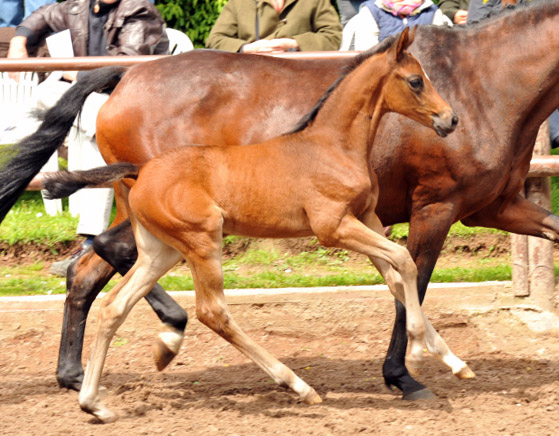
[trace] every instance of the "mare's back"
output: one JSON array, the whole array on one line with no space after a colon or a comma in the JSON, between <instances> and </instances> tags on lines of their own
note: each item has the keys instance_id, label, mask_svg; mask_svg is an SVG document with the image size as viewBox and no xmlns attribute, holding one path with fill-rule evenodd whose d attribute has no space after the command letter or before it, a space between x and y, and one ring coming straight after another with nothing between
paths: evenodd
<instances>
[{"instance_id":1,"label":"mare's back","mask_svg":"<svg viewBox=\"0 0 559 436\"><path fill-rule=\"evenodd\" d=\"M291 129L313 106L339 74L347 60L291 60L255 55L242 55L210 50L197 50L135 66L125 75L99 114L98 122L101 129L100 148L108 162L120 160L140 163L169 148L187 144L242 145L260 142L279 135ZM134 155L128 152L134 148Z\"/></svg>"}]
</instances>

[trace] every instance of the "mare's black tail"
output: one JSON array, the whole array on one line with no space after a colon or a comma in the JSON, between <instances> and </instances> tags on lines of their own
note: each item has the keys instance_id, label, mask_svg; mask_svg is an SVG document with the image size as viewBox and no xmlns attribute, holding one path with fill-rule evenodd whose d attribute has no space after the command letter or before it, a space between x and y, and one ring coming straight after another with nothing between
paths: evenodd
<instances>
[{"instance_id":1,"label":"mare's black tail","mask_svg":"<svg viewBox=\"0 0 559 436\"><path fill-rule=\"evenodd\" d=\"M114 164L82 171L63 171L47 175L43 181L44 190L46 191L46 197L50 199L61 198L67 197L80 189L87 187L93 187L110 186L109 184L124 178L136 178L140 169L137 165L129 163L117 163Z\"/></svg>"},{"instance_id":2,"label":"mare's black tail","mask_svg":"<svg viewBox=\"0 0 559 436\"><path fill-rule=\"evenodd\" d=\"M16 144L0 147L0 223L33 178L63 142L82 107L88 95L95 91L99 91L116 85L125 72L125 68L119 67L107 67L93 71L83 79L79 81L62 96L55 106L45 112L42 123L37 131Z\"/></svg>"}]
</instances>

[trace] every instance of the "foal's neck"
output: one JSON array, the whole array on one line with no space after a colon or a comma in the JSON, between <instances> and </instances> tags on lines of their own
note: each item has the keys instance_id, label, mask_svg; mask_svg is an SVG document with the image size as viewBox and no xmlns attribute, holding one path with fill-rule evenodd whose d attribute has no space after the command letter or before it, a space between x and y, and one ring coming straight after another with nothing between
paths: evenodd
<instances>
[{"instance_id":1,"label":"foal's neck","mask_svg":"<svg viewBox=\"0 0 559 436\"><path fill-rule=\"evenodd\" d=\"M373 56L366 60L347 75L339 84L327 99L318 113L313 123L306 129L308 133L322 133L327 140L329 146L342 148L353 153L357 152L368 158L372 145L372 140L385 109L383 102L382 88L385 80L390 71L386 58L386 53Z\"/></svg>"}]
</instances>

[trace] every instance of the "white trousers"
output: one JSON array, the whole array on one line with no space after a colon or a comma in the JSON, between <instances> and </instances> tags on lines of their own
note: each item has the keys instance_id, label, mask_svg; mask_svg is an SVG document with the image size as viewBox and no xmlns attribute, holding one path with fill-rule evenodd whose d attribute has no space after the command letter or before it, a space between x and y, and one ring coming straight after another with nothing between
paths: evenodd
<instances>
[{"instance_id":1,"label":"white trousers","mask_svg":"<svg viewBox=\"0 0 559 436\"><path fill-rule=\"evenodd\" d=\"M68 170L84 170L106 165L98 149L95 137L95 131L97 112L108 98L108 94L92 93L86 100L80 117L74 123L68 137ZM90 235L98 235L108 228L114 195L113 189L109 188L82 189L69 197L69 208L72 215L79 215L80 219L77 230L77 234ZM63 81L47 80L36 87L37 107L47 109L55 105L64 92L70 88L71 84ZM57 157L52 157L48 165L52 165L54 169L44 168L44 171L57 170Z\"/></svg>"}]
</instances>

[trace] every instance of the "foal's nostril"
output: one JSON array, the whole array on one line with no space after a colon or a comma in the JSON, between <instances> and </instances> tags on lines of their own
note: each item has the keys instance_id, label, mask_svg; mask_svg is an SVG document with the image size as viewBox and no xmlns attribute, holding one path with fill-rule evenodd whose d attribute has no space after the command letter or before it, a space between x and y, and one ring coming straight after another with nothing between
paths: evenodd
<instances>
[{"instance_id":1,"label":"foal's nostril","mask_svg":"<svg viewBox=\"0 0 559 436\"><path fill-rule=\"evenodd\" d=\"M451 123L452 129L455 129L459 121L459 120L458 116L454 114L452 117Z\"/></svg>"}]
</instances>

